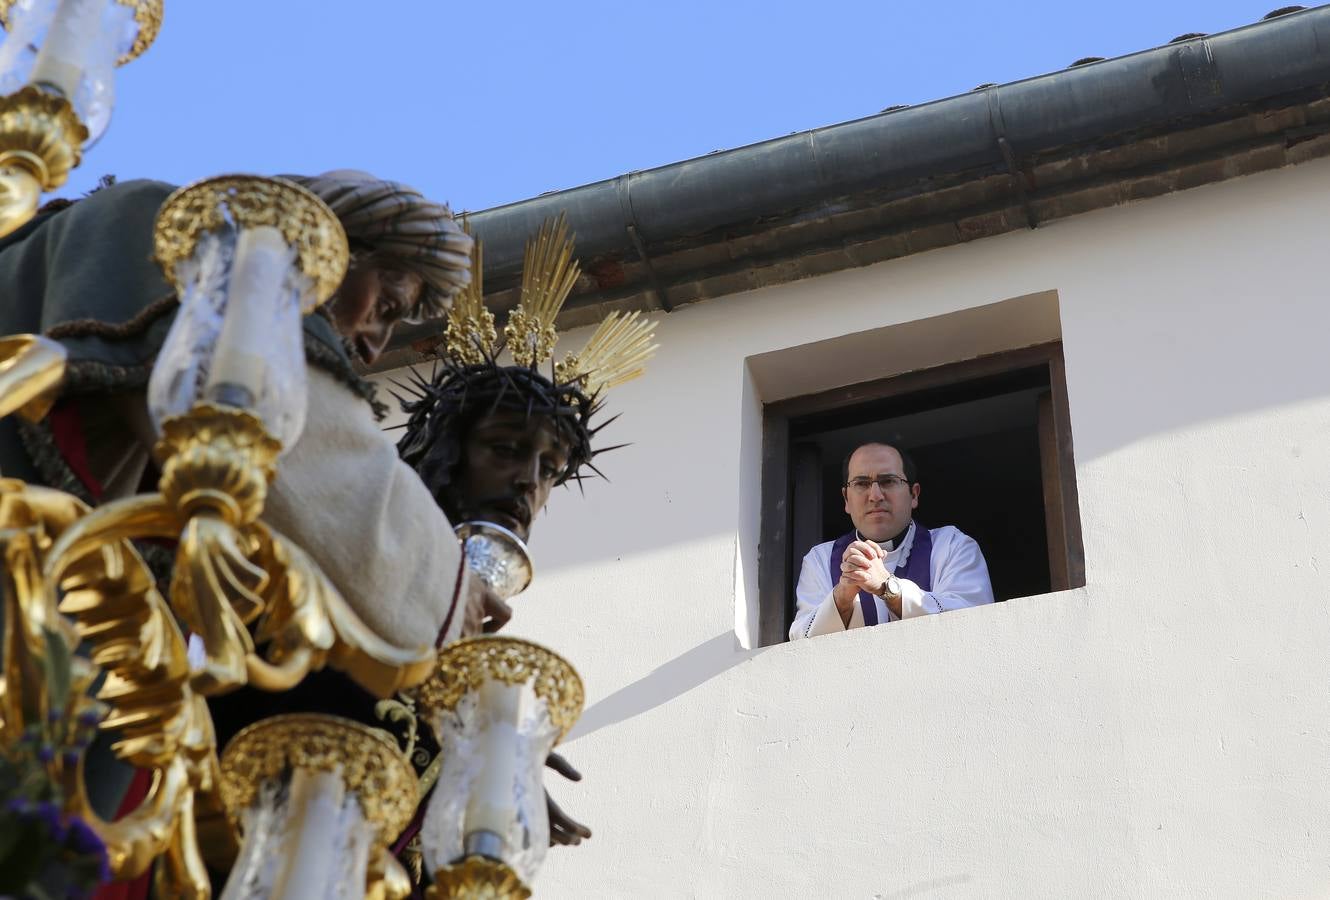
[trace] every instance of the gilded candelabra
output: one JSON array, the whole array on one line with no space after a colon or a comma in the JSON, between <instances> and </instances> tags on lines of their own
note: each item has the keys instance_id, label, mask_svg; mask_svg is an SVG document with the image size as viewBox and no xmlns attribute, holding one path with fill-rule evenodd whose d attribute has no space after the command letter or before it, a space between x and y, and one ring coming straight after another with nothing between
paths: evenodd
<instances>
[{"instance_id":1,"label":"gilded candelabra","mask_svg":"<svg viewBox=\"0 0 1330 900\"><path fill-rule=\"evenodd\" d=\"M339 666L368 691L384 697L425 679L435 667L432 647L400 648L386 643L362 622L305 552L258 520L279 454L297 437L304 418L304 366L299 316L332 294L349 258L345 237L334 215L312 193L278 180L234 176L212 179L179 191L164 204L156 225L157 257L176 284L182 305L153 373L148 402L161 434L154 452L162 471L158 492L90 508L66 494L0 478L0 549L4 554L5 640L2 740L11 745L47 720L102 718L101 728L117 733L116 757L155 773L148 796L133 813L113 823L95 815L83 787L82 758L51 760L50 777L65 786L65 813L85 819L106 845L114 877L138 877L158 858L157 884L168 896L210 896L205 858L223 862L235 856L239 811L231 806L205 697L245 685L284 691L324 664ZM0 413L41 417L61 381L63 348L41 337L23 336L0 341ZM165 597L130 541L143 538L176 540L175 571ZM372 871L382 896L396 896L401 874L380 859ZM204 659L191 667L186 632L200 638ZM54 658L65 673L58 687L46 676ZM381 842L394 838L395 818L382 822ZM94 698L86 693L100 672L106 676ZM380 751L402 756L391 741L381 741ZM82 643L88 657L71 654ZM357 725L341 723L353 738Z\"/></svg>"},{"instance_id":2,"label":"gilded candelabra","mask_svg":"<svg viewBox=\"0 0 1330 900\"><path fill-rule=\"evenodd\" d=\"M407 874L387 848L407 825L431 782L436 783L419 837L440 897L524 898L548 847L549 827L541 780L545 757L581 713L584 690L571 665L529 641L490 637L460 640L441 649L393 647L364 624L307 554L260 519L279 457L301 434L307 398L300 317L332 294L343 278L350 252L336 216L313 194L280 179L224 175L179 190L161 206L154 230L156 254L181 303L148 382L148 408L157 431L158 491L90 508L68 494L0 477L0 587L4 608L0 751L66 720L113 733L116 758L153 774L147 797L116 822L99 818L86 795L83 748L44 759L46 777L61 788L62 814L83 819L105 845L112 877L126 881L153 870L159 896L210 898L209 869L232 872L222 897L403 899L412 889ZM323 665L335 666L376 697L406 696L421 710L443 750L423 784L388 733L335 716L286 714L255 722L219 753L206 698L243 687L284 692ZM66 355L60 345L35 335L0 339L0 418L13 414L37 421L48 412L61 384ZM531 562L521 539L490 522L460 526L471 584L508 598L531 582ZM132 542L144 538L175 542L174 568L164 593ZM415 727L414 711L396 703L398 715Z\"/></svg>"}]
</instances>

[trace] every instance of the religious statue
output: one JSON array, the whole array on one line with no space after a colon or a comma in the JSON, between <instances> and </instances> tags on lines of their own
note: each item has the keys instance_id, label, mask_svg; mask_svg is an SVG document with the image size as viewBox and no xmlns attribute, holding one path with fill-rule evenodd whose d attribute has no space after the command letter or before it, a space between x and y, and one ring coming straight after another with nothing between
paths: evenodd
<instances>
[{"instance_id":1,"label":"religious statue","mask_svg":"<svg viewBox=\"0 0 1330 900\"><path fill-rule=\"evenodd\" d=\"M524 544L552 489L597 471L591 460L606 449L591 446L599 428L592 420L602 409L608 389L639 376L656 347L651 342L654 325L636 314L608 316L581 351L553 364L556 318L580 273L565 219L547 221L526 247L520 303L510 316L500 341L493 314L484 305L481 242L477 240L471 280L448 313L444 348L429 378L414 373L402 405L409 418L398 446L402 458L414 467L449 519L467 534L482 528L486 540L467 541L467 553L498 536L508 553L526 554ZM591 831L568 816L547 794L551 842L575 846ZM581 778L557 753L548 764L567 777ZM504 604L489 621L498 629L510 613ZM505 350L512 357L509 365L499 361Z\"/></svg>"}]
</instances>

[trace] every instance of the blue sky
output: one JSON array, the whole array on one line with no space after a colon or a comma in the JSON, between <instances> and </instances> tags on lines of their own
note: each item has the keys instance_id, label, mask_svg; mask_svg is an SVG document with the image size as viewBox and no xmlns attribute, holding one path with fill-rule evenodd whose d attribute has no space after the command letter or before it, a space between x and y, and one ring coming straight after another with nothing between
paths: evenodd
<instances>
[{"instance_id":1,"label":"blue sky","mask_svg":"<svg viewBox=\"0 0 1330 900\"><path fill-rule=\"evenodd\" d=\"M1160 45L1182 32L1217 32L1255 22L1277 5L1277 0L1085 3L1057 2L807 3L675 0L671 2L449 2L445 0L225 0L168 0L160 38L144 56L118 71L116 110L108 131L57 195L78 196L105 174L183 182L226 172L311 172L354 167L408 183L460 210L475 210L798 131L866 116L892 105L937 100L988 82L1001 83L1057 70L1083 56L1115 56Z\"/></svg>"}]
</instances>

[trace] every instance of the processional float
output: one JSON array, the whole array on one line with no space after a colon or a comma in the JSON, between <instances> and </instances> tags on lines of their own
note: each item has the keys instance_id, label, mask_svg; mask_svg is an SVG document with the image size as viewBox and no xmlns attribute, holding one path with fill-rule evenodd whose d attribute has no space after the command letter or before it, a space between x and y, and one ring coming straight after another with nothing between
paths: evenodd
<instances>
[{"instance_id":1,"label":"processional float","mask_svg":"<svg viewBox=\"0 0 1330 900\"><path fill-rule=\"evenodd\" d=\"M316 195L281 179L224 175L178 190L160 209L153 234L157 260L176 287L181 306L148 382L149 409L157 435L158 491L92 507L63 492L0 477L0 588L3 592L3 684L0 689L0 761L24 776L6 812L60 837L71 866L93 865L86 882L135 879L150 871L160 897L210 897L209 869L229 873L222 898L405 898L412 884L389 848L418 808L423 792L404 745L384 730L334 716L292 713L256 721L219 749L205 698L244 687L281 693L324 666L336 667L373 695L429 722L442 749L425 787L434 786L419 838L436 897L524 897L548 847L548 818L540 779L545 756L581 714L584 690L574 669L554 653L530 642L488 635L414 649L392 646L363 623L305 551L259 520L277 461L302 431L306 388L300 317L330 297L345 276L349 248L338 219ZM109 115L111 66L145 50L161 21L161 0L0 0L0 17L10 36L0 48L0 76L11 93L0 102L0 232L9 233L32 217L40 192L58 186ZM0 415L42 419L60 386L66 357L60 345L37 335L0 339ZM147 798L116 822L100 818L89 803L84 771L90 737L98 730L113 736L115 758L153 774ZM520 540L497 525L468 522L461 530L473 578L506 599L527 586L531 566ZM163 593L132 541L175 541L174 573ZM0 862L22 842L0 838ZM202 648L191 662L189 636Z\"/></svg>"}]
</instances>

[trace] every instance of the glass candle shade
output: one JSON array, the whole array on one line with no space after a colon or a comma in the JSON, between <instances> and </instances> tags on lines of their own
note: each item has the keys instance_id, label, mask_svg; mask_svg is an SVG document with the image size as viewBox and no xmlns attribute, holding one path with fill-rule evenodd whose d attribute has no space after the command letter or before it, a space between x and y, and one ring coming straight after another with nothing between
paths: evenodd
<instances>
[{"instance_id":1,"label":"glass candle shade","mask_svg":"<svg viewBox=\"0 0 1330 900\"><path fill-rule=\"evenodd\" d=\"M441 748L442 768L422 825L421 839L425 862L433 872L476 855L501 862L529 886L544 859L549 843L549 823L543 784L544 759L580 715L584 700L582 682L573 668L560 657L539 645L511 638L485 636L454 642L441 651L437 673L419 689L419 707L433 728Z\"/></svg>"},{"instance_id":2,"label":"glass candle shade","mask_svg":"<svg viewBox=\"0 0 1330 900\"><path fill-rule=\"evenodd\" d=\"M0 94L9 95L29 84L67 99L89 133L85 146L93 145L107 129L114 103L114 68L142 52L154 39L162 16L162 0L0 0L0 18L8 34L0 49Z\"/></svg>"},{"instance_id":3,"label":"glass candle shade","mask_svg":"<svg viewBox=\"0 0 1330 900\"><path fill-rule=\"evenodd\" d=\"M176 275L182 279L179 311L154 366L149 385L149 409L159 431L162 420L187 413L196 403L207 402L249 410L260 418L271 435L289 447L303 430L307 389L301 328L301 297L310 284L294 265L294 254L273 227L263 226L253 229L224 228L201 235L194 255L177 266Z\"/></svg>"},{"instance_id":4,"label":"glass candle shade","mask_svg":"<svg viewBox=\"0 0 1330 900\"><path fill-rule=\"evenodd\" d=\"M246 176L224 176L184 188L166 200L156 222L157 257L176 286L181 306L152 371L148 395L150 413L159 432L164 420L186 414L199 402L232 407L254 413L272 436L289 449L304 428L307 388L301 316L333 293L345 272L348 256L345 234L332 212L316 196L289 182Z\"/></svg>"},{"instance_id":5,"label":"glass candle shade","mask_svg":"<svg viewBox=\"0 0 1330 900\"><path fill-rule=\"evenodd\" d=\"M394 741L381 731L339 717L313 714L288 714L263 720L242 730L229 743L221 759L223 802L241 834L241 849L220 898L228 900L363 900L371 862L409 823L418 803L417 775Z\"/></svg>"}]
</instances>

